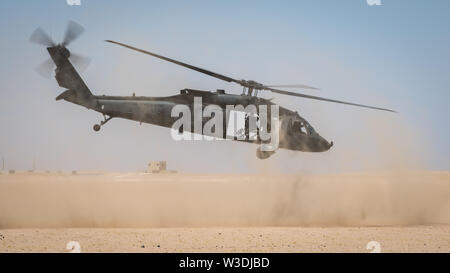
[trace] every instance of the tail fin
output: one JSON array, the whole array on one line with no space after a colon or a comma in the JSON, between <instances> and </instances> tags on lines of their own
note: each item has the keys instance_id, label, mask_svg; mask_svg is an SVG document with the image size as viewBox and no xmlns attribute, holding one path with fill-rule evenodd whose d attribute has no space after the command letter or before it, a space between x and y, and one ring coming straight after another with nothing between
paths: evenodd
<instances>
[{"instance_id":1,"label":"tail fin","mask_svg":"<svg viewBox=\"0 0 450 273\"><path fill-rule=\"evenodd\" d=\"M65 47L61 45L56 45L58 46L48 47L47 49L52 59L56 66L55 77L59 85L70 90L73 96L71 101L78 104L83 105L88 107L93 101L93 95L73 66L69 60L70 53Z\"/></svg>"}]
</instances>

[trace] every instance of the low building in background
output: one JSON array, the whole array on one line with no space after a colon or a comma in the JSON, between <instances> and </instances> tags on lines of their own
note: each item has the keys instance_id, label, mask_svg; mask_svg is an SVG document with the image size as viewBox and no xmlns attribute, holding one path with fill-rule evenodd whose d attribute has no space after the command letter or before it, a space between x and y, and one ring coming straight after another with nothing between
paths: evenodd
<instances>
[{"instance_id":1,"label":"low building in background","mask_svg":"<svg viewBox=\"0 0 450 273\"><path fill-rule=\"evenodd\" d=\"M147 168L147 172L150 173L155 173L166 172L167 170L167 165L166 161L150 161L148 164Z\"/></svg>"}]
</instances>

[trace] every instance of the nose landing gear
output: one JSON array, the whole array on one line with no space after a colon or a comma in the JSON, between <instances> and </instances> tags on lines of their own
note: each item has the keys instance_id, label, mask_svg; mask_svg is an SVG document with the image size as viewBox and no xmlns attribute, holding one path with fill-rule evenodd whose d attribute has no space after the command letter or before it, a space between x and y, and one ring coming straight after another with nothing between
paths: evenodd
<instances>
[{"instance_id":1,"label":"nose landing gear","mask_svg":"<svg viewBox=\"0 0 450 273\"><path fill-rule=\"evenodd\" d=\"M102 126L108 122L108 121L112 119L112 116L107 117L104 113L103 117L104 115L104 120L99 123L101 124L96 124L93 126L93 130L97 132L98 131L101 129L101 125Z\"/></svg>"}]
</instances>

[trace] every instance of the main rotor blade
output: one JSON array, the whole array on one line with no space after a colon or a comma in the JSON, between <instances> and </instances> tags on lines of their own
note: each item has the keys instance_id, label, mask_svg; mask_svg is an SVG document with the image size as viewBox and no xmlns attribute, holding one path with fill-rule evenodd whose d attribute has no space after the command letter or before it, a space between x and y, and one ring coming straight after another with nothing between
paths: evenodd
<instances>
[{"instance_id":1,"label":"main rotor blade","mask_svg":"<svg viewBox=\"0 0 450 273\"><path fill-rule=\"evenodd\" d=\"M110 40L104 40L107 42L115 44L134 50L145 54L150 55L163 60L174 63L181 66L191 69L210 76L229 82L234 82L239 84L243 83L239 80L238 80L204 69L188 64L179 61L166 57L147 51L122 43Z\"/></svg>"},{"instance_id":2,"label":"main rotor blade","mask_svg":"<svg viewBox=\"0 0 450 273\"><path fill-rule=\"evenodd\" d=\"M246 82L238 80L204 69L191 65L166 57L144 50L122 43L110 40L104 40L107 42L119 45L142 53L185 67L228 82L234 82L246 86ZM331 102L344 104L362 107L367 108L392 112L396 112L396 111L388 109L370 106L342 101L313 96L276 89L269 86L264 86L264 90L269 90L273 92L282 94L287 95L300 97ZM318 89L316 88L304 85L284 85L284 87L295 87L311 89Z\"/></svg>"},{"instance_id":3,"label":"main rotor blade","mask_svg":"<svg viewBox=\"0 0 450 273\"><path fill-rule=\"evenodd\" d=\"M36 44L43 45L47 47L51 47L55 45L54 43L48 34L39 27L34 31L30 37L29 41Z\"/></svg>"},{"instance_id":4,"label":"main rotor blade","mask_svg":"<svg viewBox=\"0 0 450 273\"><path fill-rule=\"evenodd\" d=\"M79 24L73 21L69 21L65 35L63 42L63 45L66 46L68 45L76 39L84 32L84 28Z\"/></svg>"},{"instance_id":5,"label":"main rotor blade","mask_svg":"<svg viewBox=\"0 0 450 273\"><path fill-rule=\"evenodd\" d=\"M314 96L298 93L291 92L272 88L268 88L265 90L269 90L276 93L287 95L294 96L311 99L316 100L326 101L330 102L343 104L361 107L379 110L392 112L397 113L396 111L384 108L377 107L359 104L348 102L330 99Z\"/></svg>"},{"instance_id":6,"label":"main rotor blade","mask_svg":"<svg viewBox=\"0 0 450 273\"><path fill-rule=\"evenodd\" d=\"M307 85L299 84L294 84L292 85L265 85L266 87L273 88L300 88L304 89L321 90L318 88L312 87Z\"/></svg>"}]
</instances>

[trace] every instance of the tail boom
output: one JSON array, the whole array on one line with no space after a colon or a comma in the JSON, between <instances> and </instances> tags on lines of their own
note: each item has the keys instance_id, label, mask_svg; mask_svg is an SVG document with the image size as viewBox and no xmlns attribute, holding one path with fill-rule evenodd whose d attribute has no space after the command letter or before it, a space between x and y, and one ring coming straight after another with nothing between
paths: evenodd
<instances>
[{"instance_id":1,"label":"tail boom","mask_svg":"<svg viewBox=\"0 0 450 273\"><path fill-rule=\"evenodd\" d=\"M70 53L63 45L58 45L53 47L48 47L47 49L52 59L56 66L55 74L55 78L59 85L59 86L64 88L69 89L57 97L57 100L62 99L69 100L66 98L71 98L70 101L87 107L90 106L94 99L93 95L78 73L73 66L69 60Z\"/></svg>"}]
</instances>

